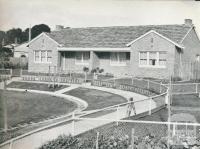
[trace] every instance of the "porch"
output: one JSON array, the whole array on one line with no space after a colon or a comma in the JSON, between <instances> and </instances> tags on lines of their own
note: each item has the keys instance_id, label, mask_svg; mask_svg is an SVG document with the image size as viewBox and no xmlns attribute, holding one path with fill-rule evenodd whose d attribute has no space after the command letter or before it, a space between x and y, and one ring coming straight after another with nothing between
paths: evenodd
<instances>
[{"instance_id":1,"label":"porch","mask_svg":"<svg viewBox=\"0 0 200 149\"><path fill-rule=\"evenodd\" d=\"M122 52L98 51L59 51L60 59L60 66L62 70L67 72L70 71L75 71L79 72L84 70L82 69L85 67L89 68L89 71L98 67L99 68L104 70L104 73L108 73L116 75L121 75L123 72L124 74L126 73L128 74L130 63L130 52Z\"/></svg>"}]
</instances>

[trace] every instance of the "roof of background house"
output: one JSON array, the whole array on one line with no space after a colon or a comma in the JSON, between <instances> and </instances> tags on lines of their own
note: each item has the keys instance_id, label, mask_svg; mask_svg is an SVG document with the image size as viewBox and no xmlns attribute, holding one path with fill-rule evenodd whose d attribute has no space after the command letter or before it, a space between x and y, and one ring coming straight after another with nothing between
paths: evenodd
<instances>
[{"instance_id":1,"label":"roof of background house","mask_svg":"<svg viewBox=\"0 0 200 149\"><path fill-rule=\"evenodd\" d=\"M28 52L29 48L27 47L28 43L29 42L24 42L18 45L14 48L14 52Z\"/></svg>"},{"instance_id":2,"label":"roof of background house","mask_svg":"<svg viewBox=\"0 0 200 149\"><path fill-rule=\"evenodd\" d=\"M153 30L166 37L176 43L180 43L191 27L188 26L183 24L184 25L158 25L136 26L124 26L102 27L97 27L75 28L69 28L58 31L52 31L51 33L47 33L47 36L48 35L57 42L65 47L80 47L84 48L89 47L96 47L96 48L100 47L104 47L117 48L126 47L126 44L138 38L148 32L152 30Z\"/></svg>"},{"instance_id":3,"label":"roof of background house","mask_svg":"<svg viewBox=\"0 0 200 149\"><path fill-rule=\"evenodd\" d=\"M12 49L20 44L11 43L13 44L10 44L3 46L5 48Z\"/></svg>"}]
</instances>

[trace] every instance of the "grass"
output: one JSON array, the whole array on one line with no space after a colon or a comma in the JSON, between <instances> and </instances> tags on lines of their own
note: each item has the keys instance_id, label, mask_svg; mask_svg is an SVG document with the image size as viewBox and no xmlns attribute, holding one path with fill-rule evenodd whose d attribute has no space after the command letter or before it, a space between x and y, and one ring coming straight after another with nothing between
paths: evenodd
<instances>
[{"instance_id":1,"label":"grass","mask_svg":"<svg viewBox=\"0 0 200 149\"><path fill-rule=\"evenodd\" d=\"M126 102L126 99L124 97L111 93L94 89L90 89L84 88L79 87L79 88L74 89L67 92L65 94L71 95L82 99L86 101L88 104L88 106L86 110L92 110L99 109L114 105Z\"/></svg>"},{"instance_id":2,"label":"grass","mask_svg":"<svg viewBox=\"0 0 200 149\"><path fill-rule=\"evenodd\" d=\"M187 113L192 115L195 116L196 119L199 124L200 122L200 99L197 94L189 94L185 95L173 95L172 98L172 112L173 114L182 113Z\"/></svg>"},{"instance_id":3,"label":"grass","mask_svg":"<svg viewBox=\"0 0 200 149\"><path fill-rule=\"evenodd\" d=\"M186 95L173 95L172 98L172 106L183 107L192 107L190 108L195 107L200 107L200 98L198 98L198 96L194 94L188 94Z\"/></svg>"},{"instance_id":4,"label":"grass","mask_svg":"<svg viewBox=\"0 0 200 149\"><path fill-rule=\"evenodd\" d=\"M0 90L1 103L2 102L4 98L7 102L8 116L8 126L10 127L14 127L20 124L28 123L33 122L38 122L47 118L53 117L65 114L70 112L74 110L77 106L76 104L70 101L61 98L48 95L40 94L25 92L5 91ZM3 122L3 118L1 115L0 120L0 122ZM0 113L3 113L3 109L1 106Z\"/></svg>"},{"instance_id":5,"label":"grass","mask_svg":"<svg viewBox=\"0 0 200 149\"><path fill-rule=\"evenodd\" d=\"M35 90L46 91L50 91L52 92L65 88L70 86L65 85L61 85L58 87L54 88L50 88L49 89L48 84L44 83L40 83L24 82L20 82L14 81L16 82L11 82L11 83L7 85L7 87L12 88L26 89Z\"/></svg>"}]
</instances>

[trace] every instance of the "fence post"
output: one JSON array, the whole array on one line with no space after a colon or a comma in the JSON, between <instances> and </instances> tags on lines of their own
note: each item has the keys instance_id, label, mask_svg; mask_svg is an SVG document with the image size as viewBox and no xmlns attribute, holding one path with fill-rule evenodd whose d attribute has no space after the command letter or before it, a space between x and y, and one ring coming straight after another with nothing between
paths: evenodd
<instances>
[{"instance_id":1,"label":"fence post","mask_svg":"<svg viewBox=\"0 0 200 149\"><path fill-rule=\"evenodd\" d=\"M133 84L134 77L132 75L132 86Z\"/></svg>"},{"instance_id":2,"label":"fence post","mask_svg":"<svg viewBox=\"0 0 200 149\"><path fill-rule=\"evenodd\" d=\"M75 112L73 112L72 115L72 136L76 135L75 134Z\"/></svg>"},{"instance_id":3,"label":"fence post","mask_svg":"<svg viewBox=\"0 0 200 149\"><path fill-rule=\"evenodd\" d=\"M175 136L176 130L176 126L177 125L173 124L173 136Z\"/></svg>"},{"instance_id":4,"label":"fence post","mask_svg":"<svg viewBox=\"0 0 200 149\"><path fill-rule=\"evenodd\" d=\"M147 89L149 90L150 87L149 80L147 80Z\"/></svg>"},{"instance_id":5,"label":"fence post","mask_svg":"<svg viewBox=\"0 0 200 149\"><path fill-rule=\"evenodd\" d=\"M198 93L198 83L196 83L196 93Z\"/></svg>"},{"instance_id":6,"label":"fence post","mask_svg":"<svg viewBox=\"0 0 200 149\"><path fill-rule=\"evenodd\" d=\"M9 145L9 149L12 149L13 141L12 139Z\"/></svg>"},{"instance_id":7,"label":"fence post","mask_svg":"<svg viewBox=\"0 0 200 149\"><path fill-rule=\"evenodd\" d=\"M149 98L149 115L151 115L151 106L152 102L150 101L153 99Z\"/></svg>"},{"instance_id":8,"label":"fence post","mask_svg":"<svg viewBox=\"0 0 200 149\"><path fill-rule=\"evenodd\" d=\"M6 133L8 129L7 116L7 101L5 97L3 98L4 100L3 99L4 103L4 130ZM4 92L6 89L6 82L7 84L6 80L4 80L3 89Z\"/></svg>"},{"instance_id":9,"label":"fence post","mask_svg":"<svg viewBox=\"0 0 200 149\"><path fill-rule=\"evenodd\" d=\"M20 78L22 76L23 72L22 73L23 69L21 67L20 72Z\"/></svg>"},{"instance_id":10,"label":"fence post","mask_svg":"<svg viewBox=\"0 0 200 149\"><path fill-rule=\"evenodd\" d=\"M133 127L131 133L131 149L134 149L134 135L135 131Z\"/></svg>"},{"instance_id":11,"label":"fence post","mask_svg":"<svg viewBox=\"0 0 200 149\"><path fill-rule=\"evenodd\" d=\"M117 106L117 126L119 125L119 121L118 123L119 117L119 106Z\"/></svg>"},{"instance_id":12,"label":"fence post","mask_svg":"<svg viewBox=\"0 0 200 149\"><path fill-rule=\"evenodd\" d=\"M96 149L99 149L99 143L98 145L99 136L99 132L97 132L96 145Z\"/></svg>"},{"instance_id":13,"label":"fence post","mask_svg":"<svg viewBox=\"0 0 200 149\"><path fill-rule=\"evenodd\" d=\"M10 69L10 75L12 78L13 71L14 70Z\"/></svg>"},{"instance_id":14,"label":"fence post","mask_svg":"<svg viewBox=\"0 0 200 149\"><path fill-rule=\"evenodd\" d=\"M160 84L160 94L162 91L162 81Z\"/></svg>"}]
</instances>

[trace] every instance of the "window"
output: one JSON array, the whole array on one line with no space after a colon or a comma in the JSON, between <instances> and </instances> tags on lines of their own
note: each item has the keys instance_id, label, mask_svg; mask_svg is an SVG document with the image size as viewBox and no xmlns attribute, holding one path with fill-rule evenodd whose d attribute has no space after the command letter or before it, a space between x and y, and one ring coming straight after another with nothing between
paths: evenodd
<instances>
[{"instance_id":1,"label":"window","mask_svg":"<svg viewBox=\"0 0 200 149\"><path fill-rule=\"evenodd\" d=\"M164 67L162 68L166 67L166 52L163 51L159 52L145 52L147 51L143 52L144 51L140 52L139 53L139 66L144 67Z\"/></svg>"},{"instance_id":2,"label":"window","mask_svg":"<svg viewBox=\"0 0 200 149\"><path fill-rule=\"evenodd\" d=\"M41 62L46 62L46 51L41 51Z\"/></svg>"},{"instance_id":3,"label":"window","mask_svg":"<svg viewBox=\"0 0 200 149\"><path fill-rule=\"evenodd\" d=\"M157 52L149 52L149 65L153 66L157 65Z\"/></svg>"},{"instance_id":4,"label":"window","mask_svg":"<svg viewBox=\"0 0 200 149\"><path fill-rule=\"evenodd\" d=\"M35 54L34 58L35 56L35 62L39 62L40 61L40 57L39 54L40 56L40 51L34 51L34 56Z\"/></svg>"},{"instance_id":5,"label":"window","mask_svg":"<svg viewBox=\"0 0 200 149\"><path fill-rule=\"evenodd\" d=\"M52 59L52 51L36 50L38 51L34 51L34 62L39 63L50 63Z\"/></svg>"},{"instance_id":6,"label":"window","mask_svg":"<svg viewBox=\"0 0 200 149\"><path fill-rule=\"evenodd\" d=\"M75 63L79 65L89 65L90 53L91 52L76 52L75 59Z\"/></svg>"},{"instance_id":7,"label":"window","mask_svg":"<svg viewBox=\"0 0 200 149\"><path fill-rule=\"evenodd\" d=\"M126 64L126 60L127 54L124 52L112 52L110 56L110 65L117 66L125 66Z\"/></svg>"},{"instance_id":8,"label":"window","mask_svg":"<svg viewBox=\"0 0 200 149\"><path fill-rule=\"evenodd\" d=\"M52 58L52 51L47 51L47 62L51 62Z\"/></svg>"},{"instance_id":9,"label":"window","mask_svg":"<svg viewBox=\"0 0 200 149\"><path fill-rule=\"evenodd\" d=\"M147 65L147 52L140 52L140 65Z\"/></svg>"}]
</instances>

